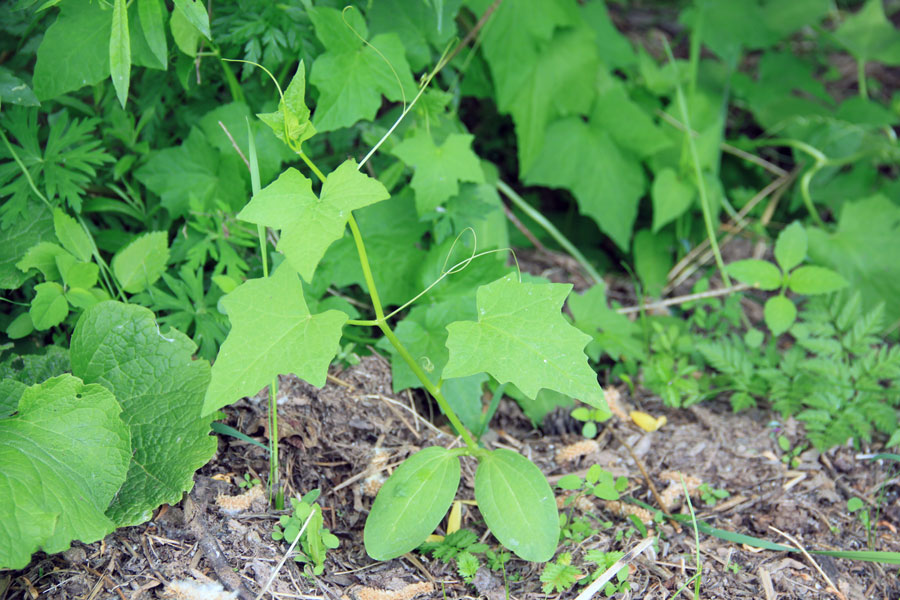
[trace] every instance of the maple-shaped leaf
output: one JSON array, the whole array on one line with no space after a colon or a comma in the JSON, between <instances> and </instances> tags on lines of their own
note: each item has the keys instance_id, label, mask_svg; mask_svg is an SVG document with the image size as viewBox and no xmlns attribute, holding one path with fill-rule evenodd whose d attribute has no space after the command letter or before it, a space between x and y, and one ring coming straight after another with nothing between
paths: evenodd
<instances>
[{"instance_id":1,"label":"maple-shaped leaf","mask_svg":"<svg viewBox=\"0 0 900 600\"><path fill-rule=\"evenodd\" d=\"M415 172L411 181L411 186L415 192L416 207L420 215L430 212L447 200L459 193L459 182L464 181L476 183L484 183L484 176L478 157L470 148L474 136L466 134L450 134L441 146L436 145L428 131L421 129L395 147L393 153L407 164L413 167Z\"/></svg>"},{"instance_id":2,"label":"maple-shaped leaf","mask_svg":"<svg viewBox=\"0 0 900 600\"><path fill-rule=\"evenodd\" d=\"M365 23L357 11L349 10L344 13L329 7L317 7L307 10L317 35L327 51L316 59L310 72L310 81L320 92L313 121L315 128L322 132L348 127L360 120L373 120L382 102L382 94L392 101L411 100L416 90L403 45L395 33L377 35L369 42L364 41L368 34Z\"/></svg>"},{"instance_id":3,"label":"maple-shaped leaf","mask_svg":"<svg viewBox=\"0 0 900 600\"><path fill-rule=\"evenodd\" d=\"M478 321L458 321L447 326L449 334L447 344L451 356L443 371L444 378L462 377L485 371L502 383L511 382L532 400L541 388L551 389L574 397L599 408L606 408L602 390L583 350L591 338L565 321L560 310L572 288L571 284L535 284L519 282L512 273L491 283L479 287L476 295Z\"/></svg>"},{"instance_id":4,"label":"maple-shaped leaf","mask_svg":"<svg viewBox=\"0 0 900 600\"><path fill-rule=\"evenodd\" d=\"M207 414L246 396L256 394L277 375L292 373L319 388L325 384L329 364L337 352L342 327L348 317L341 311L331 310L315 315L309 313L300 281L290 265L282 265L268 278L248 280L221 300L233 327L221 348L212 369L212 378L204 400L203 414Z\"/></svg>"},{"instance_id":5,"label":"maple-shaped leaf","mask_svg":"<svg viewBox=\"0 0 900 600\"><path fill-rule=\"evenodd\" d=\"M275 181L253 196L250 202L238 215L239 219L264 226L281 229L281 236L277 248L307 282L311 281L317 267L329 246L341 237L352 210L364 207L388 198L389 194L380 182L358 171L355 160L349 159L342 164L325 179L319 198L313 193L311 181L294 168L289 168Z\"/></svg>"}]
</instances>

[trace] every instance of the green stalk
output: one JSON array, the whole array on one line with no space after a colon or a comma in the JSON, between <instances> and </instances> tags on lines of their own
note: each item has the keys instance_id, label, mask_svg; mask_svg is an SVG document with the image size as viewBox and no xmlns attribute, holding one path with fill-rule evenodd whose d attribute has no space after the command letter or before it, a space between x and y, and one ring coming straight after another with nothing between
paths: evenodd
<instances>
[{"instance_id":1,"label":"green stalk","mask_svg":"<svg viewBox=\"0 0 900 600\"><path fill-rule=\"evenodd\" d=\"M471 435L462 423L438 388L431 381L421 367L395 334L387 323L384 311L373 276L362 236L355 218L351 211L348 222L355 244L366 284L376 317L374 322L421 382L425 388L435 399L456 431L460 434L470 451L477 451L478 447ZM302 151L297 151L300 157L323 183L326 177Z\"/></svg>"},{"instance_id":2,"label":"green stalk","mask_svg":"<svg viewBox=\"0 0 900 600\"><path fill-rule=\"evenodd\" d=\"M269 477L268 482L270 501L274 500L275 508L279 510L284 509L284 497L280 485L278 443L277 397L278 385L277 376L271 382L269 388L269 404L268 408L269 430ZM255 141L249 120L247 120L248 140L248 157L251 180L251 190L253 195L259 193L261 189L257 152L255 146ZM264 277L269 277L267 254L266 233L264 226L258 225L257 230ZM223 61L223 68L230 73Z\"/></svg>"},{"instance_id":3,"label":"green stalk","mask_svg":"<svg viewBox=\"0 0 900 600\"><path fill-rule=\"evenodd\" d=\"M686 131L685 135L691 156L703 213L705 225L712 250L725 287L731 287L730 277L727 275L712 220L710 207L699 159L699 155L693 137L690 133L692 131L685 97L680 81L676 85L676 94L682 119ZM675 65L675 60L667 40L663 38L664 46L670 63Z\"/></svg>"},{"instance_id":4,"label":"green stalk","mask_svg":"<svg viewBox=\"0 0 900 600\"><path fill-rule=\"evenodd\" d=\"M589 276L598 284L602 281L602 277L578 249L545 217L531 206L508 185L503 181L498 179L496 185L497 189L540 226L567 252L577 261Z\"/></svg>"},{"instance_id":5,"label":"green stalk","mask_svg":"<svg viewBox=\"0 0 900 600\"><path fill-rule=\"evenodd\" d=\"M858 82L859 94L862 98L866 99L868 98L867 83L865 70L866 64L864 60L857 60L857 66Z\"/></svg>"}]
</instances>

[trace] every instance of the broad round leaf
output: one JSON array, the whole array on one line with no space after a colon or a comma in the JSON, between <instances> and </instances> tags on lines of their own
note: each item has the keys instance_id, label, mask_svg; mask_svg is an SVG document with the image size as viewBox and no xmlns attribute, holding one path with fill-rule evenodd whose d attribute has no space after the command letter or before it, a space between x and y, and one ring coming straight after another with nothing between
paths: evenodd
<instances>
[{"instance_id":1,"label":"broad round leaf","mask_svg":"<svg viewBox=\"0 0 900 600\"><path fill-rule=\"evenodd\" d=\"M796 307L790 299L780 295L771 298L764 304L764 319L771 332L776 336L780 335L789 329L796 319L797 311Z\"/></svg>"},{"instance_id":2,"label":"broad round leaf","mask_svg":"<svg viewBox=\"0 0 900 600\"><path fill-rule=\"evenodd\" d=\"M20 399L15 416L0 420L0 524L0 568L24 569L33 552L39 549L52 553L68 549L71 540L76 539L89 543L100 539L115 528L115 523L103 513L125 479L131 453L130 436L127 428L120 418L121 407L111 393L99 385L87 385L72 375L62 375L25 389Z\"/></svg>"},{"instance_id":3,"label":"broad round leaf","mask_svg":"<svg viewBox=\"0 0 900 600\"><path fill-rule=\"evenodd\" d=\"M839 290L849 285L846 279L833 270L821 267L811 266L805 266L797 269L789 275L788 288L795 293L807 295L824 294Z\"/></svg>"},{"instance_id":4,"label":"broad round leaf","mask_svg":"<svg viewBox=\"0 0 900 600\"><path fill-rule=\"evenodd\" d=\"M435 446L424 449L407 459L382 486L375 499L364 529L364 542L367 553L375 560L390 560L416 548L433 532L449 509L457 490L460 477L460 465L458 457L447 449Z\"/></svg>"},{"instance_id":5,"label":"broad round leaf","mask_svg":"<svg viewBox=\"0 0 900 600\"><path fill-rule=\"evenodd\" d=\"M778 264L784 272L788 272L802 262L806 256L808 242L806 232L802 225L798 222L794 222L782 231L775 242L774 254Z\"/></svg>"},{"instance_id":6,"label":"broad round leaf","mask_svg":"<svg viewBox=\"0 0 900 600\"><path fill-rule=\"evenodd\" d=\"M775 290L780 288L782 284L782 275L776 266L766 261L750 259L734 262L726 266L726 270L729 275L737 279L743 283L765 290Z\"/></svg>"},{"instance_id":7,"label":"broad round leaf","mask_svg":"<svg viewBox=\"0 0 900 600\"><path fill-rule=\"evenodd\" d=\"M510 450L498 449L480 459L475 478L475 496L480 511L492 533L502 544L523 559L536 562L544 562L553 558L559 538L559 519L555 499L546 479L537 466L524 457Z\"/></svg>"}]
</instances>

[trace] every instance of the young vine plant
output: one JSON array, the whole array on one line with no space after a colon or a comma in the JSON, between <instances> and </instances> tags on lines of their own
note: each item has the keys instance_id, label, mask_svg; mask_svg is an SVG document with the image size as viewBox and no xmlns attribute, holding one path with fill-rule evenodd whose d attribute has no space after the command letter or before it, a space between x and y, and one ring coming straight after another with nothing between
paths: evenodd
<instances>
[{"instance_id":1,"label":"young vine plant","mask_svg":"<svg viewBox=\"0 0 900 600\"><path fill-rule=\"evenodd\" d=\"M559 521L554 495L540 470L525 457L506 449L489 450L478 445L441 391L445 382L487 372L501 384L510 382L532 400L543 387L577 398L596 408L606 410L603 392L583 350L591 338L567 322L560 312L572 285L525 282L514 272L479 286L476 293L477 320L460 320L446 326L449 357L438 377L426 372L394 332L378 292L364 237L353 211L392 199L383 183L359 171L363 165L350 158L326 175L301 149L301 143L316 134L305 101L305 71L302 61L275 112L259 116L305 163L317 181L290 167L273 182L255 193L237 218L281 232L275 249L284 258L272 272L261 278L246 281L221 300L232 326L214 364L204 406L205 415L258 391L283 374L291 373L318 387L325 385L328 367L338 351L343 328L348 325L376 327L438 404L465 444L459 448L427 447L405 460L383 485L374 502L364 530L365 548L371 557L385 561L415 549L433 532L451 505L460 482L460 456L472 456L478 463L475 479L475 499L486 524L503 545L525 560L548 561L555 553L559 536ZM328 247L343 237L349 225L375 319L351 319L339 309L312 314L304 297L304 282L309 283ZM431 136L426 130L415 135Z\"/></svg>"}]
</instances>

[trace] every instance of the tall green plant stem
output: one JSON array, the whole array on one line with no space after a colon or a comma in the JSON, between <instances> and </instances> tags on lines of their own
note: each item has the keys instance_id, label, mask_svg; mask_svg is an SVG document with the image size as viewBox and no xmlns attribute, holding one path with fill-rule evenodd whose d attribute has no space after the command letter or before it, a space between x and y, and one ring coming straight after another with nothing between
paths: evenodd
<instances>
[{"instance_id":1,"label":"tall green plant stem","mask_svg":"<svg viewBox=\"0 0 900 600\"><path fill-rule=\"evenodd\" d=\"M521 210L537 223L567 252L578 262L589 276L597 283L602 282L602 277L578 249L544 216L530 205L507 184L499 179L496 184L497 189L502 193Z\"/></svg>"},{"instance_id":2,"label":"tall green plant stem","mask_svg":"<svg viewBox=\"0 0 900 600\"><path fill-rule=\"evenodd\" d=\"M676 95L682 120L686 130L685 137L690 153L698 188L705 225L712 250L725 287L731 287L731 282L725 268L712 220L708 197L695 141L690 133L692 130L684 92L680 83L676 80ZM662 40L670 63L675 66L675 60L667 40L663 36Z\"/></svg>"},{"instance_id":3,"label":"tall green plant stem","mask_svg":"<svg viewBox=\"0 0 900 600\"><path fill-rule=\"evenodd\" d=\"M453 427L460 435L468 448L472 451L477 451L478 447L471 435L455 413L441 392L430 380L421 367L395 334L388 324L373 276L362 236L354 217L351 211L348 222L356 247L364 277L376 317L374 322L421 382L427 391L433 396ZM301 158L318 178L324 182L325 176L302 151L296 150Z\"/></svg>"}]
</instances>

